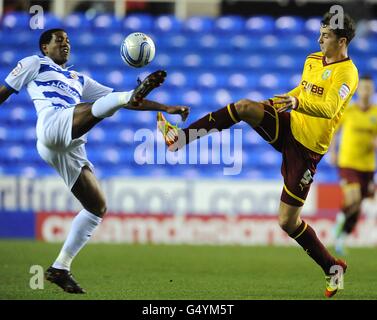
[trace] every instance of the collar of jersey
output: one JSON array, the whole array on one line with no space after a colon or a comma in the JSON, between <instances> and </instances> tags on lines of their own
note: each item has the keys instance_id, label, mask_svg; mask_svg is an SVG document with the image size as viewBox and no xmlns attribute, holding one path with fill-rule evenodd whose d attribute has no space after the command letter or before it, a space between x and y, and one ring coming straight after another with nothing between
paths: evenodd
<instances>
[{"instance_id":1,"label":"collar of jersey","mask_svg":"<svg viewBox=\"0 0 377 320\"><path fill-rule=\"evenodd\" d=\"M53 61L50 57L46 56L39 56L46 59L50 62L48 63L50 63L54 65L59 67L60 68L64 71L69 71L68 69L73 67L73 65L71 65L69 66L64 68L59 65Z\"/></svg>"}]
</instances>

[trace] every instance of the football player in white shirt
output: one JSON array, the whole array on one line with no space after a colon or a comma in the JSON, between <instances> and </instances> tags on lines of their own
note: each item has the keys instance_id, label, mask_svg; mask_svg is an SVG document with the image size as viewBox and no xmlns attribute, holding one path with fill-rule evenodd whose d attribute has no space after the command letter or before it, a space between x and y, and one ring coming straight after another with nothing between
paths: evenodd
<instances>
[{"instance_id":1,"label":"football player in white shirt","mask_svg":"<svg viewBox=\"0 0 377 320\"><path fill-rule=\"evenodd\" d=\"M4 85L0 87L0 104L6 100L10 95L26 87L35 106L38 117L37 124L37 149L41 157L49 164L56 169L75 197L79 200L83 207L73 220L71 229L65 242L56 260L45 273L46 279L56 284L69 293L86 293L73 277L70 271L72 261L82 247L87 243L93 232L101 222L106 210L106 201L97 179L92 171L93 166L87 158L85 149L86 135L90 129L106 117L110 117L121 108L137 110L150 110L163 111L173 114L180 114L183 120L187 117L189 110L186 106L168 106L144 99L150 91L162 84L166 76L165 71L157 71L151 74L133 90L128 92L114 92L112 88L104 86L84 75L67 69L65 65L69 58L70 52L70 43L67 33L62 29L52 29L44 32L40 37L39 46L43 55L39 56L35 55L23 58L6 78Z\"/></svg>"}]
</instances>

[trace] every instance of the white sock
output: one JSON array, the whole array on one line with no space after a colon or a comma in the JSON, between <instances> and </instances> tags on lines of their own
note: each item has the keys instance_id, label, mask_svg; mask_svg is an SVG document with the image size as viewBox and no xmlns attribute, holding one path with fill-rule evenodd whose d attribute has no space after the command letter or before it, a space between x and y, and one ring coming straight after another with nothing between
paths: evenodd
<instances>
[{"instance_id":1,"label":"white sock","mask_svg":"<svg viewBox=\"0 0 377 320\"><path fill-rule=\"evenodd\" d=\"M76 216L73 220L68 236L56 260L53 264L52 267L59 269L69 270L73 259L81 249L88 241L96 228L101 222L103 219L95 215L84 209L83 208Z\"/></svg>"},{"instance_id":2,"label":"white sock","mask_svg":"<svg viewBox=\"0 0 377 320\"><path fill-rule=\"evenodd\" d=\"M336 238L335 243L335 247L336 251L340 252L344 251L345 240L347 235L345 232L341 232L339 236Z\"/></svg>"},{"instance_id":3,"label":"white sock","mask_svg":"<svg viewBox=\"0 0 377 320\"><path fill-rule=\"evenodd\" d=\"M334 231L335 238L338 238L343 231L344 224L346 220L345 214L342 212L338 212L336 216L336 220L335 224Z\"/></svg>"},{"instance_id":4,"label":"white sock","mask_svg":"<svg viewBox=\"0 0 377 320\"><path fill-rule=\"evenodd\" d=\"M116 111L123 107L123 105L128 103L133 91L128 92L113 92L106 95L96 100L92 106L92 114L97 118L104 118L112 116Z\"/></svg>"}]
</instances>

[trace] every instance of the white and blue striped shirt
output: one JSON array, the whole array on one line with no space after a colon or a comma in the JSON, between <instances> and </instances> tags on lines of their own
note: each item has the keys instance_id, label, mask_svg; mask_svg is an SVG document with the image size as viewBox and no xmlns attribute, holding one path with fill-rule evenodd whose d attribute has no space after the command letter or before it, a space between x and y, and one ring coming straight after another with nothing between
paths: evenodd
<instances>
[{"instance_id":1,"label":"white and blue striped shirt","mask_svg":"<svg viewBox=\"0 0 377 320\"><path fill-rule=\"evenodd\" d=\"M100 98L113 91L113 89L102 85L89 77L74 71L71 71L58 65L50 57L33 55L20 60L17 65L5 79L6 86L18 92L25 86L36 108L37 114L43 109L48 108L60 109L72 107L82 101L87 101L92 102Z\"/></svg>"}]
</instances>

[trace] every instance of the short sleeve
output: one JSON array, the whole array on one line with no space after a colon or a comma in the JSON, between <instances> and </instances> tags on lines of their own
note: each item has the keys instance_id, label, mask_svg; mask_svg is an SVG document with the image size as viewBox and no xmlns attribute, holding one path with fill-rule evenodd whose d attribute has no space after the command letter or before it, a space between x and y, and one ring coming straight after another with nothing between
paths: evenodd
<instances>
[{"instance_id":1,"label":"short sleeve","mask_svg":"<svg viewBox=\"0 0 377 320\"><path fill-rule=\"evenodd\" d=\"M91 102L96 100L108 94L109 93L113 92L113 88L108 87L101 84L89 77L84 75L84 83L82 96L82 100Z\"/></svg>"},{"instance_id":2,"label":"short sleeve","mask_svg":"<svg viewBox=\"0 0 377 320\"><path fill-rule=\"evenodd\" d=\"M40 60L38 56L34 55L35 56L30 56L23 59L18 62L17 65L9 74L5 79L6 86L12 89L17 92L18 92L26 85L37 77L40 67Z\"/></svg>"}]
</instances>

